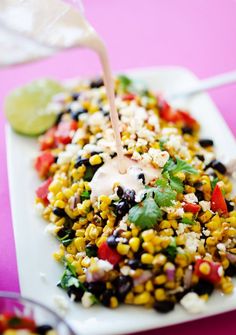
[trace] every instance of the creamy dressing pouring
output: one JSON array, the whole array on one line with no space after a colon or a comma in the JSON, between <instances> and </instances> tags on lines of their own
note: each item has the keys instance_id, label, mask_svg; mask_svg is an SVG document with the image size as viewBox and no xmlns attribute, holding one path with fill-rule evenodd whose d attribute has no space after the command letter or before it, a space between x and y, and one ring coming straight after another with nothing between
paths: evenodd
<instances>
[{"instance_id":1,"label":"creamy dressing pouring","mask_svg":"<svg viewBox=\"0 0 236 335\"><path fill-rule=\"evenodd\" d=\"M137 193L144 187L133 173L131 173L132 169L139 168L143 171L145 175L146 183L157 177L158 170L150 166L145 167L136 162L124 157L121 140L118 115L115 104L114 85L107 52L106 48L103 42L91 25L89 24L80 11L60 0L0 0L0 26L1 30L0 39L0 66L9 65L24 62L28 62L40 58L50 56L54 53L66 48L76 47L80 46L92 49L98 54L102 66L105 86L110 107L110 116L116 144L117 154L117 158L108 161L97 171L91 183L92 193L93 198L97 197L102 194L111 194L114 183L118 182L127 188L134 189Z\"/></svg>"}]
</instances>

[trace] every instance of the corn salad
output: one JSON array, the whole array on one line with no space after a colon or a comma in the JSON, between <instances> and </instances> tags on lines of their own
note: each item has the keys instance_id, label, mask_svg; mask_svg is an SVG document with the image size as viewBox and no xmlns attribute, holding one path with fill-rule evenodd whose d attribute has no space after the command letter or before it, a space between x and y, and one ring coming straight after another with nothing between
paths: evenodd
<instances>
[{"instance_id":1,"label":"corn salad","mask_svg":"<svg viewBox=\"0 0 236 335\"><path fill-rule=\"evenodd\" d=\"M90 183L97 169L117 155L109 115L109 107L102 79L78 82L65 89L65 93L55 96L50 105L58 111L58 119L55 125L39 138L40 153L35 162L35 167L43 182L36 192L36 206L53 229L53 234L58 240L59 246L53 257L64 265L64 271L58 285L67 292L73 301L80 302L86 307L99 303L110 308L116 308L122 303L133 305L141 305L165 313L171 311L178 302L190 312L197 312L203 309L209 297L215 289L221 290L225 295L233 292L232 276L236 275L236 222L235 199L231 197L232 186L225 165L216 159L213 140L199 138L199 124L188 112L174 109L161 97L146 89L137 89L134 82L125 76L119 76L115 82L116 101L121 127L121 137L125 155L134 161L149 165L162 173L147 185L144 171L140 171L137 177L143 186L143 191L140 195L116 182L110 195L100 194L96 200L91 199L91 190Z\"/></svg>"}]
</instances>

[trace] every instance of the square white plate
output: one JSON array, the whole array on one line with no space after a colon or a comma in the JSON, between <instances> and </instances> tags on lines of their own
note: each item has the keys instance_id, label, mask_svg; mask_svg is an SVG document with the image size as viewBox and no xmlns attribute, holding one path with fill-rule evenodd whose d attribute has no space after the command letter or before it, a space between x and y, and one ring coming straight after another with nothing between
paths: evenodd
<instances>
[{"instance_id":1,"label":"square white plate","mask_svg":"<svg viewBox=\"0 0 236 335\"><path fill-rule=\"evenodd\" d=\"M25 296L33 298L55 309L54 296L59 295L65 297L69 301L66 294L60 289L55 286L63 271L62 266L54 261L50 255L58 248L58 243L54 238L44 231L46 224L35 212L33 206L35 190L40 183L32 166L33 159L37 154L38 148L36 140L17 135L8 127L6 131L7 141L8 170L10 186L11 203L18 264L21 293ZM112 335L140 331L179 323L231 310L236 308L236 291L231 296L225 296L218 292L214 293L207 304L206 312L194 316L186 313L180 306L176 306L174 311L166 315L159 314L152 310L147 310L141 307L122 306L116 310L110 310L104 307L96 306L89 309L82 308L80 304L71 303L67 317L79 334L85 335ZM234 138L212 101L205 93L184 101L180 104L190 110L202 126L202 135L214 140L217 152L221 156L234 157L236 148ZM184 68L164 67L127 71L132 77L145 81L149 87L156 91L169 92L196 84L198 80L193 74ZM44 281L40 273L45 274Z\"/></svg>"}]
</instances>

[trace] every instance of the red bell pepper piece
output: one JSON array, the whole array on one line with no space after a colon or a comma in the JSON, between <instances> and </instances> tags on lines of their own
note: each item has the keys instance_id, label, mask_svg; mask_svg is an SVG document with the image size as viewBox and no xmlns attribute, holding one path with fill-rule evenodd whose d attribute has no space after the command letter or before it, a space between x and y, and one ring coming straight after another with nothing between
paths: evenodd
<instances>
[{"instance_id":1,"label":"red bell pepper piece","mask_svg":"<svg viewBox=\"0 0 236 335\"><path fill-rule=\"evenodd\" d=\"M211 208L214 212L218 212L221 214L228 214L228 211L226 202L222 192L218 184L217 186L217 183L212 193L211 202Z\"/></svg>"},{"instance_id":2,"label":"red bell pepper piece","mask_svg":"<svg viewBox=\"0 0 236 335\"><path fill-rule=\"evenodd\" d=\"M194 269L194 274L200 278L210 282L213 284L216 284L220 282L223 275L223 270L221 264L215 262L211 262L206 260L200 259L198 259L195 264ZM210 269L208 274L205 273L207 272L206 269L208 265ZM204 270L204 266L205 264L205 268Z\"/></svg>"},{"instance_id":3,"label":"red bell pepper piece","mask_svg":"<svg viewBox=\"0 0 236 335\"><path fill-rule=\"evenodd\" d=\"M124 94L123 99L125 101L131 101L135 99L136 95L131 93L129 93L125 95Z\"/></svg>"},{"instance_id":4,"label":"red bell pepper piece","mask_svg":"<svg viewBox=\"0 0 236 335\"><path fill-rule=\"evenodd\" d=\"M158 107L160 111L160 115L165 121L170 122L176 123L179 122L183 122L184 124L189 126L192 127L197 123L195 119L189 115L186 111L178 110L173 109L163 98L159 97L158 98Z\"/></svg>"},{"instance_id":5,"label":"red bell pepper piece","mask_svg":"<svg viewBox=\"0 0 236 335\"><path fill-rule=\"evenodd\" d=\"M186 212L190 212L194 214L198 213L200 211L201 207L200 205L191 203L185 203L183 206L183 207Z\"/></svg>"},{"instance_id":6,"label":"red bell pepper piece","mask_svg":"<svg viewBox=\"0 0 236 335\"><path fill-rule=\"evenodd\" d=\"M54 163L55 159L51 152L44 152L38 156L35 162L35 168L38 172L40 177L43 177L47 176L48 173L51 165Z\"/></svg>"},{"instance_id":7,"label":"red bell pepper piece","mask_svg":"<svg viewBox=\"0 0 236 335\"><path fill-rule=\"evenodd\" d=\"M39 138L40 150L42 151L56 147L55 146L55 134L57 127L52 127L43 135Z\"/></svg>"},{"instance_id":8,"label":"red bell pepper piece","mask_svg":"<svg viewBox=\"0 0 236 335\"><path fill-rule=\"evenodd\" d=\"M98 257L101 259L106 260L112 264L114 265L118 264L121 259L121 255L114 249L110 248L107 243L108 242L103 242L100 246L98 250Z\"/></svg>"},{"instance_id":9,"label":"red bell pepper piece","mask_svg":"<svg viewBox=\"0 0 236 335\"><path fill-rule=\"evenodd\" d=\"M28 330L32 332L34 332L36 329L36 324L34 320L28 317L19 317L11 313L5 313L0 315L0 328L1 332L7 330L7 329L22 330Z\"/></svg>"},{"instance_id":10,"label":"red bell pepper piece","mask_svg":"<svg viewBox=\"0 0 236 335\"><path fill-rule=\"evenodd\" d=\"M47 196L49 192L48 188L52 181L52 177L50 177L40 185L36 191L36 193L37 197L41 199L45 204L45 205L49 203Z\"/></svg>"},{"instance_id":11,"label":"red bell pepper piece","mask_svg":"<svg viewBox=\"0 0 236 335\"><path fill-rule=\"evenodd\" d=\"M78 124L77 121L73 120L69 120L71 121L64 121L60 123L59 124L57 129L55 133L55 138L56 142L60 143L65 145L71 142L72 135L72 131L74 131L78 128Z\"/></svg>"}]
</instances>

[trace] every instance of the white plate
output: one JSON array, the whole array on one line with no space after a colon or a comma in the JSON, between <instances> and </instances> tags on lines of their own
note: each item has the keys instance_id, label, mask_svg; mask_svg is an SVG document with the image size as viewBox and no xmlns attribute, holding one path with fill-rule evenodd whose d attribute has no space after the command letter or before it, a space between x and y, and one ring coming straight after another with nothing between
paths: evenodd
<instances>
[{"instance_id":1,"label":"white plate","mask_svg":"<svg viewBox=\"0 0 236 335\"><path fill-rule=\"evenodd\" d=\"M69 301L66 295L61 289L57 288L56 284L62 273L62 266L54 261L50 255L59 247L57 241L43 230L47 224L35 212L33 206L35 189L39 186L39 181L32 167L32 162L37 153L38 148L36 140L17 135L8 127L6 132L7 138L8 171L9 177L11 201L20 285L22 294L42 302L55 309L54 296L59 295L64 297ZM79 334L85 335L108 335L121 334L166 326L183 322L231 310L236 308L236 292L229 296L224 296L217 291L209 300L206 312L194 316L188 314L178 305L173 312L166 315L159 314L152 310L147 310L141 307L122 306L116 310L110 310L104 307L98 306L88 309L84 309L78 304L70 303L70 308L67 317ZM214 139L218 154L232 158L235 153L235 141L233 136L210 98L206 94L202 94L182 102L182 106L187 107L202 125L202 136ZM157 91L169 92L178 88L194 85L199 80L186 69L173 67L136 70L128 72L134 77L145 81L149 87ZM40 273L46 274L45 280L41 278Z\"/></svg>"}]
</instances>

